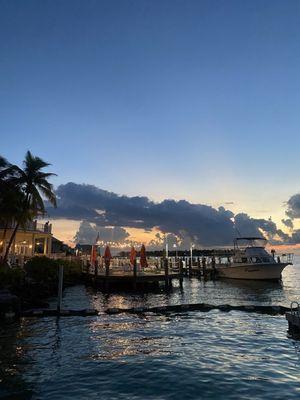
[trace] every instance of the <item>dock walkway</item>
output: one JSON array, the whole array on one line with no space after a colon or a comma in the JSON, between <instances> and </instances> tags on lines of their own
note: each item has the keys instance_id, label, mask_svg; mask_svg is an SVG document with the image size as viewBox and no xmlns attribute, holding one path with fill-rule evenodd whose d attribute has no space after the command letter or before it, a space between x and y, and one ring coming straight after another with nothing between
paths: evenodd
<instances>
[{"instance_id":1,"label":"dock walkway","mask_svg":"<svg viewBox=\"0 0 300 400\"><path fill-rule=\"evenodd\" d=\"M96 286L104 289L117 288L121 288L144 289L146 286L151 287L158 286L161 282L166 289L170 288L174 279L179 280L179 283L182 284L183 276L183 270L170 268L169 267L166 262L163 268L152 267L146 268L142 270L138 270L129 266L119 267L110 267L109 269L93 267L83 268L83 275L86 281Z\"/></svg>"}]
</instances>

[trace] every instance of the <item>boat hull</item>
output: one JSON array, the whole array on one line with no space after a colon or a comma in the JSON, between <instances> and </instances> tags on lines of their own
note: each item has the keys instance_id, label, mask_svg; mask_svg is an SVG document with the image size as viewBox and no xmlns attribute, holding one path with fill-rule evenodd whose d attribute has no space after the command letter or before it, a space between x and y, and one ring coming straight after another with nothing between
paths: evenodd
<instances>
[{"instance_id":1,"label":"boat hull","mask_svg":"<svg viewBox=\"0 0 300 400\"><path fill-rule=\"evenodd\" d=\"M216 270L220 278L238 279L263 280L280 280L282 271L289 263L276 263L272 264L262 264L252 265L246 264L238 266L217 267Z\"/></svg>"}]
</instances>

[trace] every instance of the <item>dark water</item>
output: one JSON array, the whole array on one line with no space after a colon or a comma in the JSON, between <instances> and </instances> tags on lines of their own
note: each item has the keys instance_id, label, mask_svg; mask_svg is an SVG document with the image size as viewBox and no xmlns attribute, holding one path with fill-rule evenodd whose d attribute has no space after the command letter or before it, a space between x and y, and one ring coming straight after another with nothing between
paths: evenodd
<instances>
[{"instance_id":1,"label":"dark water","mask_svg":"<svg viewBox=\"0 0 300 400\"><path fill-rule=\"evenodd\" d=\"M199 399L300 399L300 343L287 337L287 323L283 316L269 316L236 312L224 313L217 310L206 313L190 312L165 316L148 314L142 317L133 315L122 315L87 317L24 319L19 323L0 328L0 397L10 399ZM185 281L183 292L176 286L171 294L160 293L141 295L116 294L104 295L99 292L87 292L82 285L65 290L64 307L80 308L91 307L102 309L108 307L128 307L142 305L148 306L202 301L219 304L278 304L289 305L292 300L300 300L300 266L298 262L294 265L285 269L282 283L228 281L202 282L195 279Z\"/></svg>"}]
</instances>

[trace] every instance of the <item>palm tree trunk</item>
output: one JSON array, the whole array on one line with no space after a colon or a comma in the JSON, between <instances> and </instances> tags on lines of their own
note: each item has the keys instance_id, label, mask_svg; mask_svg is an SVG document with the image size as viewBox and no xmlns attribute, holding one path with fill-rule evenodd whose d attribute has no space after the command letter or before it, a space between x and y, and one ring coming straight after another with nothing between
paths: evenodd
<instances>
[{"instance_id":1,"label":"palm tree trunk","mask_svg":"<svg viewBox=\"0 0 300 400\"><path fill-rule=\"evenodd\" d=\"M6 235L9 223L8 221L6 222L5 223L2 239L3 243L3 245L6 237Z\"/></svg>"},{"instance_id":2,"label":"palm tree trunk","mask_svg":"<svg viewBox=\"0 0 300 400\"><path fill-rule=\"evenodd\" d=\"M21 223L17 222L10 239L7 247L5 253L3 261L3 263L4 265L7 261L8 256L9 252L10 249L12 244L15 237L20 224Z\"/></svg>"},{"instance_id":3,"label":"palm tree trunk","mask_svg":"<svg viewBox=\"0 0 300 400\"><path fill-rule=\"evenodd\" d=\"M3 262L3 260L2 256L4 252L6 240L4 239L6 239L6 235L8 227L8 220L5 224L2 238L2 247L3 247L1 252L0 259L0 266Z\"/></svg>"},{"instance_id":4,"label":"palm tree trunk","mask_svg":"<svg viewBox=\"0 0 300 400\"><path fill-rule=\"evenodd\" d=\"M20 225L20 220L17 222L10 239L7 247L5 253L3 260L3 264L5 264L7 261L9 252L14 239L16 235L18 229ZM26 194L24 211L25 213L29 206L29 199L30 195L28 191L28 189L26 193Z\"/></svg>"}]
</instances>

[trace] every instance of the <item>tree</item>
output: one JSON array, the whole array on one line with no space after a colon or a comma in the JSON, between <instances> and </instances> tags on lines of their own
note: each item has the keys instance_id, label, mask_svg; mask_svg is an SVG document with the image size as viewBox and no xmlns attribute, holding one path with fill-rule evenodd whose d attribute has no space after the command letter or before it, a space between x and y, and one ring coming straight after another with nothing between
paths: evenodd
<instances>
[{"instance_id":1,"label":"tree","mask_svg":"<svg viewBox=\"0 0 300 400\"><path fill-rule=\"evenodd\" d=\"M43 197L49 201L56 208L56 197L52 185L47 180L56 174L44 172L43 169L51 165L40 158L32 155L30 151L27 151L23 165L24 165L24 169L6 162L4 158L0 156L0 180L2 180L2 185L11 185L18 194L15 203L14 215L13 217L15 225L6 250L3 261L5 263L7 259L10 249L19 227L24 225L38 215L45 215L45 207Z\"/></svg>"},{"instance_id":2,"label":"tree","mask_svg":"<svg viewBox=\"0 0 300 400\"><path fill-rule=\"evenodd\" d=\"M13 223L16 212L16 204L19 192L15 190L14 185L10 183L6 180L10 175L10 169L12 165L4 158L0 155L0 224L3 228L3 234L1 239L3 248L5 243L6 235L8 227ZM3 252L2 248L1 254Z\"/></svg>"},{"instance_id":3,"label":"tree","mask_svg":"<svg viewBox=\"0 0 300 400\"><path fill-rule=\"evenodd\" d=\"M4 180L0 180L0 224L3 229L3 234L1 239L2 243L2 250L0 253L3 253L4 245L6 241L6 237L8 228L11 227L22 213L23 209L24 198L24 194L20 191L15 189L14 185L9 182Z\"/></svg>"}]
</instances>

